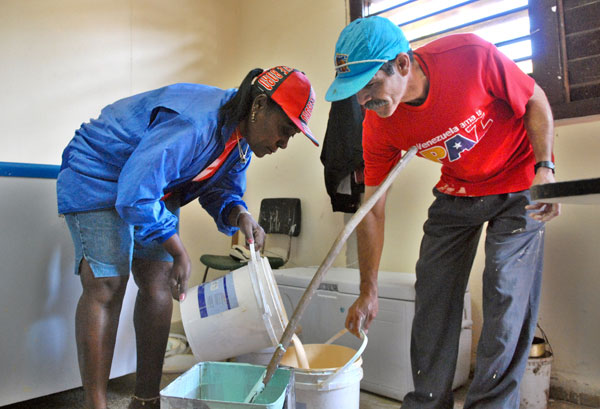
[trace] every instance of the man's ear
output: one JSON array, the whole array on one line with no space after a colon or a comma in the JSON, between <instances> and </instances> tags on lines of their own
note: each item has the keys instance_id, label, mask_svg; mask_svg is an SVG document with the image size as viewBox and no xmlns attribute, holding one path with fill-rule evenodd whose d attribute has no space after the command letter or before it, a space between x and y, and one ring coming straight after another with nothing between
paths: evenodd
<instances>
[{"instance_id":1,"label":"man's ear","mask_svg":"<svg viewBox=\"0 0 600 409\"><path fill-rule=\"evenodd\" d=\"M410 69L411 64L409 55L406 53L400 53L396 56L395 61L395 66L398 71L402 76L407 75Z\"/></svg>"}]
</instances>

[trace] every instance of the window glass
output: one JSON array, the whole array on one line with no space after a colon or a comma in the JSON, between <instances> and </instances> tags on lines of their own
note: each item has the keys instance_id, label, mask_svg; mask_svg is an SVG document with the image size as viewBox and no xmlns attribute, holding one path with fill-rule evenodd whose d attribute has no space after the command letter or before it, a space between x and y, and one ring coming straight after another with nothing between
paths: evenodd
<instances>
[{"instance_id":1,"label":"window glass","mask_svg":"<svg viewBox=\"0 0 600 409\"><path fill-rule=\"evenodd\" d=\"M532 73L530 29L527 0L408 0L402 1L394 0L373 0L367 4L365 9L366 15L378 15L386 17L400 26L404 32L412 47L416 48L437 38L451 34L471 32L495 44L503 53L516 62L522 70L528 73Z\"/></svg>"}]
</instances>

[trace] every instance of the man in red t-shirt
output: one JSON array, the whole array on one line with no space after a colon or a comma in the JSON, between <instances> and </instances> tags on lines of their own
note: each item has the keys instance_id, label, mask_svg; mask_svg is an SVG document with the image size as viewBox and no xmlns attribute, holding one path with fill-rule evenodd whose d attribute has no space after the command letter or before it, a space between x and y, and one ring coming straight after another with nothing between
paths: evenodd
<instances>
[{"instance_id":1,"label":"man in red t-shirt","mask_svg":"<svg viewBox=\"0 0 600 409\"><path fill-rule=\"evenodd\" d=\"M465 403L465 408L517 408L519 404L519 384L524 372L536 324L540 293L543 252L544 223L560 213L559 204L531 203L528 189L531 185L554 182L552 113L544 93L537 84L491 44L472 34L449 35L412 51L401 30L389 20L379 16L355 20L342 31L337 43L335 60L337 75L326 96L329 101L341 100L356 94L359 102L367 111L363 127L363 143L365 166L365 201L371 196L400 158L402 151L417 146L418 155L441 164L441 177L434 189L435 202L430 207L416 269L416 308L412 331L411 358L415 390L406 395L402 408L453 408L452 383L455 371L465 291L483 224L488 221L486 233L486 262L483 277L483 324L474 376ZM356 335L362 325L366 330L378 312L377 275L383 245L385 194L358 225L358 249L361 278L360 295L348 312L346 327Z\"/></svg>"}]
</instances>

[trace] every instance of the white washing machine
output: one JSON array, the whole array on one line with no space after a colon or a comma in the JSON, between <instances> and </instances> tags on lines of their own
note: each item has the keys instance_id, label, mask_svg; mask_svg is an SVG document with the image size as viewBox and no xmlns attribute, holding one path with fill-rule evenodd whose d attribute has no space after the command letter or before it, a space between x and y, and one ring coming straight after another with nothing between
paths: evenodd
<instances>
[{"instance_id":1,"label":"white washing machine","mask_svg":"<svg viewBox=\"0 0 600 409\"><path fill-rule=\"evenodd\" d=\"M411 273L379 272L378 278L379 288L379 312L368 331L368 344L363 356L363 366L364 376L361 382L362 389L395 399L402 400L405 394L413 389L410 358L410 337L415 308L415 296L414 285L417 277ZM318 290L313 296L300 321L301 329L299 336L303 343L323 343L341 329L344 328L347 311L359 294L359 273L358 269L340 268L331 268L327 273ZM289 318L304 292L316 272L317 267L302 267L273 270ZM456 373L453 384L454 389L466 383L469 375L472 337L472 329L470 295L467 291L465 295L465 304ZM335 343L358 349L361 340L347 333Z\"/></svg>"}]
</instances>

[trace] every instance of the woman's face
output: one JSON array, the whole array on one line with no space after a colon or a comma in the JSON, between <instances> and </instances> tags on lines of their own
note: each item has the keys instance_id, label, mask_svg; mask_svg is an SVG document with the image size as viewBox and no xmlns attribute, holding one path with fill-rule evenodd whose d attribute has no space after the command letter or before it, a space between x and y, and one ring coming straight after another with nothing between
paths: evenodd
<instances>
[{"instance_id":1,"label":"woman's face","mask_svg":"<svg viewBox=\"0 0 600 409\"><path fill-rule=\"evenodd\" d=\"M285 149L290 138L300 131L283 111L273 103L269 103L267 95L260 95L255 98L250 114L241 130L249 145L254 154L259 158L275 152L279 149Z\"/></svg>"}]
</instances>

